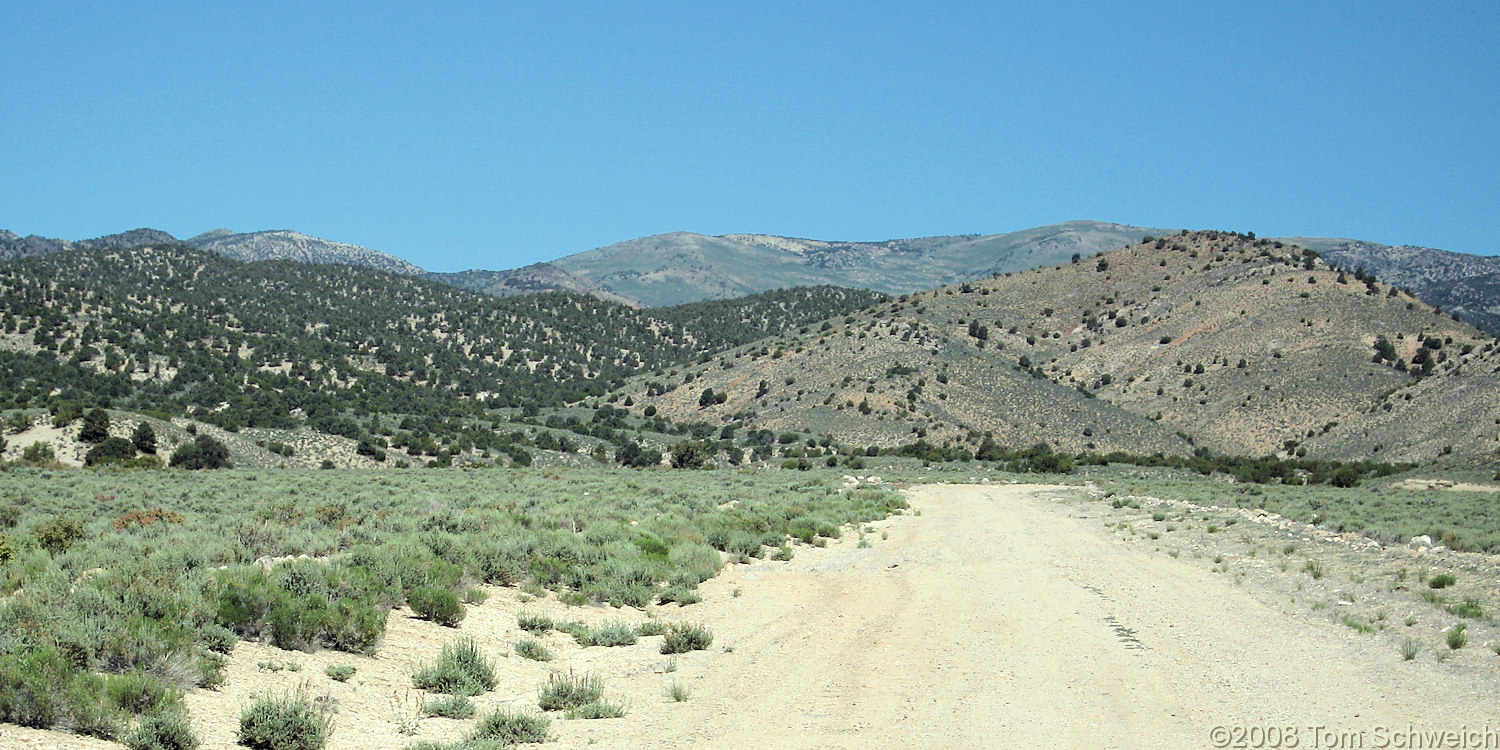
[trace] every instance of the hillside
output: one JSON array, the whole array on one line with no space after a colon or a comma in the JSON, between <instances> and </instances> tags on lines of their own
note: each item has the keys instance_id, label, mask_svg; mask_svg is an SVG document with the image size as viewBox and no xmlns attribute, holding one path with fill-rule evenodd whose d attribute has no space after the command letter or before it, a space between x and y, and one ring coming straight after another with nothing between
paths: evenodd
<instances>
[{"instance_id":1,"label":"hillside","mask_svg":"<svg viewBox=\"0 0 1500 750\"><path fill-rule=\"evenodd\" d=\"M311 427L330 434L359 435L363 421L380 414L446 420L482 415L486 409L558 406L599 394L638 371L666 366L869 304L871 293L829 289L793 290L723 305L646 312L584 296L550 293L503 300L408 276L343 265L306 265L285 261L244 263L176 244L127 249L74 250L0 264L0 408L43 408L64 401L138 412L185 415L229 429Z\"/></svg>"},{"instance_id":2,"label":"hillside","mask_svg":"<svg viewBox=\"0 0 1500 750\"><path fill-rule=\"evenodd\" d=\"M1500 335L1500 257L1472 255L1416 246L1391 246L1355 240L1295 237L1286 241L1315 250L1331 262L1349 269L1362 268L1386 282L1409 290L1428 303L1461 315L1463 319L1495 335Z\"/></svg>"},{"instance_id":3,"label":"hillside","mask_svg":"<svg viewBox=\"0 0 1500 750\"><path fill-rule=\"evenodd\" d=\"M1307 441L1309 452L1338 459L1375 454L1381 461L1410 462L1437 460L1447 462L1500 464L1500 354L1500 349L1493 340L1465 354L1462 346L1435 369L1432 376L1381 399L1370 411L1326 434Z\"/></svg>"},{"instance_id":4,"label":"hillside","mask_svg":"<svg viewBox=\"0 0 1500 750\"><path fill-rule=\"evenodd\" d=\"M367 267L396 273L409 274L422 273L421 269L405 260L364 247L321 239L290 230L277 230L236 233L226 229L217 229L185 240L184 244L242 261L277 260L288 260L315 264L336 263Z\"/></svg>"},{"instance_id":5,"label":"hillside","mask_svg":"<svg viewBox=\"0 0 1500 750\"><path fill-rule=\"evenodd\" d=\"M431 280L498 297L509 297L549 291L559 291L590 295L604 300L636 307L642 306L637 302L614 293L592 280L564 271L551 263L539 263L507 271L472 270L446 273L428 272L424 276Z\"/></svg>"},{"instance_id":6,"label":"hillside","mask_svg":"<svg viewBox=\"0 0 1500 750\"><path fill-rule=\"evenodd\" d=\"M1330 437L1359 426L1389 395L1418 384L1434 390L1447 362L1488 344L1486 335L1376 280L1360 280L1284 243L1219 232L1195 232L1141 244L1088 259L914 294L805 334L743 348L666 381L642 376L624 390L640 406L655 406L674 420L713 418L771 430L797 425L855 444L899 445L924 436L935 442L953 440L974 447L983 433L1016 448L1041 440L1068 451L1187 452L1197 446L1228 455L1294 454L1384 459L1398 443L1403 457L1437 458L1439 449L1424 453L1417 435L1391 439L1381 455L1371 443L1362 452ZM725 395L723 404L705 405L704 390ZM1390 342L1389 357L1373 362L1380 340Z\"/></svg>"},{"instance_id":7,"label":"hillside","mask_svg":"<svg viewBox=\"0 0 1500 750\"><path fill-rule=\"evenodd\" d=\"M151 244L183 244L244 261L289 260L307 263L340 263L408 274L422 272L415 265L390 255L359 246L325 240L288 230L236 233L226 229L213 230L182 241L165 232L152 229L138 229L88 240L72 241L34 236L21 237L12 232L0 229L0 261L37 256L66 251L108 248L125 248Z\"/></svg>"},{"instance_id":8,"label":"hillside","mask_svg":"<svg viewBox=\"0 0 1500 750\"><path fill-rule=\"evenodd\" d=\"M1225 453L1260 455L1289 448L1335 425L1356 420L1387 393L1413 384L1417 376L1372 360L1380 336L1391 342L1395 358L1411 363L1426 337L1449 341L1449 349L1431 354L1435 363L1457 347L1485 343L1485 335L1378 281L1364 283L1289 245L1227 233L1196 231L1102 255L1096 260L1015 274L932 295L924 317L957 332L967 319L988 326L992 344L1025 353L1050 380L1069 387L1083 388L1124 409L1190 435L1200 445Z\"/></svg>"},{"instance_id":9,"label":"hillside","mask_svg":"<svg viewBox=\"0 0 1500 750\"><path fill-rule=\"evenodd\" d=\"M1123 246L1159 230L1087 221L1077 221L1002 234L935 237L874 242L837 242L748 234L715 237L683 232L646 237L567 256L552 263L558 268L593 281L616 294L652 307L697 300L730 298L788 286L828 284L900 294L1003 272L1062 262L1074 254L1086 255Z\"/></svg>"}]
</instances>

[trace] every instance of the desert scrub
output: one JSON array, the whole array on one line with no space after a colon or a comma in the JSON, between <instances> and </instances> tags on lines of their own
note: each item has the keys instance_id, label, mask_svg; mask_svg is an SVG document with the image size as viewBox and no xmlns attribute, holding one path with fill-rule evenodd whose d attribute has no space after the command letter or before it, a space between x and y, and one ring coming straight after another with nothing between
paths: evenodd
<instances>
[{"instance_id":1,"label":"desert scrub","mask_svg":"<svg viewBox=\"0 0 1500 750\"><path fill-rule=\"evenodd\" d=\"M122 737L122 741L128 750L194 750L199 747L199 741L192 729L186 713L182 711L173 711L145 718Z\"/></svg>"},{"instance_id":2,"label":"desert scrub","mask_svg":"<svg viewBox=\"0 0 1500 750\"><path fill-rule=\"evenodd\" d=\"M771 550L790 539L790 519L813 514L831 529L883 518L906 503L895 491L871 488L842 493L839 472L808 471L791 483L778 471L673 473L667 490L653 474L611 469L485 472L323 471L308 469L195 472L24 469L0 472L0 497L26 497L25 512L6 516L11 559L0 561L0 594L25 591L0 603L0 658L52 649L78 670L105 673L143 672L182 688L222 681L222 654L236 638L263 640L283 648L371 653L385 632L387 613L420 586L461 592L468 581L526 586L538 596L549 590L589 600L635 605L658 598L685 603L698 600L697 585L718 573L721 553L705 540L747 535ZM159 509L166 522L114 524L129 508ZM55 518L73 522L47 528Z\"/></svg>"},{"instance_id":3,"label":"desert scrub","mask_svg":"<svg viewBox=\"0 0 1500 750\"><path fill-rule=\"evenodd\" d=\"M1456 582L1456 578L1453 574L1443 573L1434 576L1428 580L1428 586L1433 589L1443 589L1453 586Z\"/></svg>"},{"instance_id":4,"label":"desert scrub","mask_svg":"<svg viewBox=\"0 0 1500 750\"><path fill-rule=\"evenodd\" d=\"M703 650L708 648L713 642L712 632L704 626L696 624L673 623L669 628L660 650L664 654L678 654L696 650Z\"/></svg>"},{"instance_id":5,"label":"desert scrub","mask_svg":"<svg viewBox=\"0 0 1500 750\"><path fill-rule=\"evenodd\" d=\"M532 639L522 639L514 645L513 650L518 656L531 660L544 662L553 660L553 654L538 642Z\"/></svg>"},{"instance_id":6,"label":"desert scrub","mask_svg":"<svg viewBox=\"0 0 1500 750\"><path fill-rule=\"evenodd\" d=\"M1458 623L1448 630L1445 639L1446 643L1451 650L1458 650L1464 648L1469 641L1466 623Z\"/></svg>"},{"instance_id":7,"label":"desert scrub","mask_svg":"<svg viewBox=\"0 0 1500 750\"><path fill-rule=\"evenodd\" d=\"M342 664L333 664L327 666L324 671L326 676L338 682L346 682L356 674L356 668L350 665Z\"/></svg>"},{"instance_id":8,"label":"desert scrub","mask_svg":"<svg viewBox=\"0 0 1500 750\"><path fill-rule=\"evenodd\" d=\"M424 586L415 588L408 594L408 604L414 613L420 617L450 627L456 627L464 618L466 613L463 605L455 594L447 590Z\"/></svg>"},{"instance_id":9,"label":"desert scrub","mask_svg":"<svg viewBox=\"0 0 1500 750\"><path fill-rule=\"evenodd\" d=\"M497 682L492 663L483 656L473 639L460 639L444 646L437 661L433 664L420 666L412 675L413 686L419 689L458 695L476 695L493 690Z\"/></svg>"},{"instance_id":10,"label":"desert scrub","mask_svg":"<svg viewBox=\"0 0 1500 750\"><path fill-rule=\"evenodd\" d=\"M623 646L634 645L638 639L637 628L625 622L616 620L592 627L580 622L561 623L556 628L571 635L580 646Z\"/></svg>"},{"instance_id":11,"label":"desert scrub","mask_svg":"<svg viewBox=\"0 0 1500 750\"><path fill-rule=\"evenodd\" d=\"M449 695L439 699L426 702L424 710L426 715L457 719L465 719L472 718L477 711L473 703L467 695Z\"/></svg>"},{"instance_id":12,"label":"desert scrub","mask_svg":"<svg viewBox=\"0 0 1500 750\"><path fill-rule=\"evenodd\" d=\"M552 674L539 690L538 701L539 707L545 711L569 710L600 701L603 693L603 679L596 675L575 676L571 671L567 674L559 673Z\"/></svg>"},{"instance_id":13,"label":"desert scrub","mask_svg":"<svg viewBox=\"0 0 1500 750\"><path fill-rule=\"evenodd\" d=\"M551 720L545 716L503 708L482 717L467 740L472 743L487 741L497 742L502 746L527 743L539 743L549 741Z\"/></svg>"},{"instance_id":14,"label":"desert scrub","mask_svg":"<svg viewBox=\"0 0 1500 750\"><path fill-rule=\"evenodd\" d=\"M257 750L320 750L325 746L331 725L331 719L327 714L315 707L304 691L298 690L288 694L259 697L241 713L237 738L238 744Z\"/></svg>"},{"instance_id":15,"label":"desert scrub","mask_svg":"<svg viewBox=\"0 0 1500 750\"><path fill-rule=\"evenodd\" d=\"M80 670L74 660L52 648L44 648L31 652L0 656L0 720L36 728L68 726L81 733L114 739L126 724L133 719L153 716L181 709L181 691L151 675L139 672L102 675Z\"/></svg>"},{"instance_id":16,"label":"desert scrub","mask_svg":"<svg viewBox=\"0 0 1500 750\"><path fill-rule=\"evenodd\" d=\"M685 702L689 700L691 694L688 688L678 681L674 680L665 691L666 696L676 702Z\"/></svg>"},{"instance_id":17,"label":"desert scrub","mask_svg":"<svg viewBox=\"0 0 1500 750\"><path fill-rule=\"evenodd\" d=\"M538 635L543 635L554 628L554 621L549 617L535 613L523 611L517 614L517 625L521 630Z\"/></svg>"},{"instance_id":18,"label":"desert scrub","mask_svg":"<svg viewBox=\"0 0 1500 750\"><path fill-rule=\"evenodd\" d=\"M614 703L598 700L565 711L565 719L603 719L623 717L626 713L623 704Z\"/></svg>"},{"instance_id":19,"label":"desert scrub","mask_svg":"<svg viewBox=\"0 0 1500 750\"><path fill-rule=\"evenodd\" d=\"M1400 655L1404 661L1412 661L1420 654L1420 645L1416 639L1408 636L1402 640L1400 647Z\"/></svg>"}]
</instances>

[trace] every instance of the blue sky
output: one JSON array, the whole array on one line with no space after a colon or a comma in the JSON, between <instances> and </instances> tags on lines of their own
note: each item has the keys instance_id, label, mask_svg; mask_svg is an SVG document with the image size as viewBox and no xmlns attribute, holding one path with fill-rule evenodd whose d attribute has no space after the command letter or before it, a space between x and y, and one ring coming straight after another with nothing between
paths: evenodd
<instances>
[{"instance_id":1,"label":"blue sky","mask_svg":"<svg viewBox=\"0 0 1500 750\"><path fill-rule=\"evenodd\" d=\"M0 229L78 239L149 225L185 237L211 229L290 229L386 251L435 270L514 267L660 231L753 232L848 240L1009 231L1081 217L1142 225L1347 237L1491 254L1500 249L1500 3L1277 2L1163 3L428 3L35 3L0 0L7 40L0 47Z\"/></svg>"}]
</instances>

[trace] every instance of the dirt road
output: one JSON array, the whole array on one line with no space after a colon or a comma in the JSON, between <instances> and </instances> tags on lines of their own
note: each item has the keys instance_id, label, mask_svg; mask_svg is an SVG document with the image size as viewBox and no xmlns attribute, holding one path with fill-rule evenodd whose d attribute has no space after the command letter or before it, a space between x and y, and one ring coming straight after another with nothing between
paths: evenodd
<instances>
[{"instance_id":1,"label":"dirt road","mask_svg":"<svg viewBox=\"0 0 1500 750\"><path fill-rule=\"evenodd\" d=\"M598 741L640 747L1215 748L1213 727L1293 727L1303 747L1347 746L1357 736L1365 747L1380 747L1381 727L1428 730L1500 728L1500 692L1494 679L1451 673L1440 665L1402 662L1387 642L1329 623L1290 617L1236 587L1230 579L1127 545L1076 516L1078 507L1051 502L1039 486L950 486L921 487L911 497L921 517L898 519L875 548L844 550L809 569L761 567L729 574L716 584L742 587L743 593L717 621L722 641L735 647L692 681L696 695L680 713L640 716L641 731Z\"/></svg>"},{"instance_id":2,"label":"dirt road","mask_svg":"<svg viewBox=\"0 0 1500 750\"><path fill-rule=\"evenodd\" d=\"M1056 487L939 485L912 490L912 506L921 512L872 524L871 547L861 548L852 534L825 549L799 547L795 560L731 566L705 586L702 604L656 608L661 618L706 622L716 633L712 650L682 655L669 672L656 636L622 648L581 648L560 632L542 638L559 658L547 664L511 657L497 659L501 687L475 699L482 713L498 705L536 710L536 687L551 670L575 670L604 676L607 699L626 702L629 715L613 720L554 720L552 748L959 748L1462 747L1414 743L1406 731L1493 730L1490 747L1500 746L1500 673L1424 659L1403 663L1389 641L1284 607L1236 586L1234 579L1123 541L1089 516L1094 505L1055 502ZM330 748L403 748L418 740L452 741L463 736L474 722L429 718L401 733L399 717L410 704L410 670L459 634L473 637L490 654L506 654L521 636L514 619L521 609L595 621L640 614L600 607L568 608L554 600L526 601L517 590L496 588L456 632L394 612L378 659L327 652L301 655L247 642L236 647L222 690L193 692L186 700L205 748L231 747L238 714L253 692L305 683L339 707ZM111 747L94 739L0 726L0 747ZM334 683L320 674L331 663L356 664L360 673L348 683ZM674 702L663 693L675 681L691 691L687 702ZM266 662L299 663L298 671L266 671Z\"/></svg>"}]
</instances>

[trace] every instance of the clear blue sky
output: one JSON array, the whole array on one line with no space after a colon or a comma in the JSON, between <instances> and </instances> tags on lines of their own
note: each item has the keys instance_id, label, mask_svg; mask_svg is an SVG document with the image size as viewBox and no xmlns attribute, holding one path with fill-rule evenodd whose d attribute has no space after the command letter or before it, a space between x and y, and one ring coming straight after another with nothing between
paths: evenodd
<instances>
[{"instance_id":1,"label":"clear blue sky","mask_svg":"<svg viewBox=\"0 0 1500 750\"><path fill-rule=\"evenodd\" d=\"M849 240L1006 231L1080 218L1146 225L1347 237L1493 254L1500 245L1500 2L745 3L227 3L1 2L0 228L77 240L147 225L184 237L222 226L240 231L286 228L386 251L432 269L509 268L663 231L754 232Z\"/></svg>"}]
</instances>

